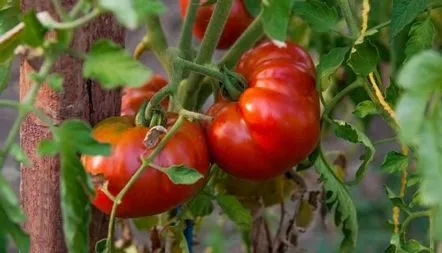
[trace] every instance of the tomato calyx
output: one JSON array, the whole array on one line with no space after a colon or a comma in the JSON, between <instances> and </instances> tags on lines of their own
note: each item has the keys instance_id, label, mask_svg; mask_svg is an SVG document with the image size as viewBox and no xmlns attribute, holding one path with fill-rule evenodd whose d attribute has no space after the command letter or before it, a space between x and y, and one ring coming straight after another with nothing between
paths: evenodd
<instances>
[{"instance_id":1,"label":"tomato calyx","mask_svg":"<svg viewBox=\"0 0 442 253\"><path fill-rule=\"evenodd\" d=\"M223 82L221 85L221 90L224 97L226 97L231 100L234 101L238 100L242 92L246 89L248 85L247 82L244 77L240 74L230 70L226 67L222 67L221 70L225 77Z\"/></svg>"}]
</instances>

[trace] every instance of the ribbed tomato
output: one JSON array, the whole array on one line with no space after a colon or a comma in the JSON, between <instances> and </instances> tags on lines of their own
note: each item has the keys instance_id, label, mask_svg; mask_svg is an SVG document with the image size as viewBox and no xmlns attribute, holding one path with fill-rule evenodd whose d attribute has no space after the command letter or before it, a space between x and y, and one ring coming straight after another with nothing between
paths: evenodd
<instances>
[{"instance_id":1,"label":"ribbed tomato","mask_svg":"<svg viewBox=\"0 0 442 253\"><path fill-rule=\"evenodd\" d=\"M133 117L111 117L100 122L93 130L93 135L98 141L112 144L112 153L109 157L97 156L83 156L82 161L85 168L90 174L101 177L103 181L107 183L109 192L114 196L118 194L141 164L140 157L147 157L154 148L148 149L143 141L150 128L134 126ZM190 199L203 185L203 179L192 185L174 185L164 173L149 166L125 195L117 210L117 217L136 217L153 215L169 210ZM181 164L196 170L206 176L209 169L209 156L203 130L198 123L192 123L186 120L182 126L170 140L154 160L154 164L165 168ZM109 214L114 203L102 190L102 186L96 186L96 197L93 201L94 205L103 212ZM176 115L168 114L166 128L170 128L176 120Z\"/></svg>"},{"instance_id":2,"label":"ribbed tomato","mask_svg":"<svg viewBox=\"0 0 442 253\"><path fill-rule=\"evenodd\" d=\"M240 36L247 28L253 20L251 16L248 12L243 3L243 0L233 0L233 4L226 24L223 31L219 42L217 48L221 49L225 49L230 47ZM206 6L200 6L197 12L195 25L193 31L194 36L201 40L204 36L206 30L210 19L214 10L214 4ZM181 14L184 17L186 14L187 6L191 0L180 0ZM200 3L202 4L208 1L206 0L201 0Z\"/></svg>"},{"instance_id":3,"label":"ribbed tomato","mask_svg":"<svg viewBox=\"0 0 442 253\"><path fill-rule=\"evenodd\" d=\"M240 178L252 180L264 180L276 177L306 158L314 149L318 143L320 130L320 106L317 92L315 86L315 68L309 55L301 48L295 44L289 43L280 47L271 42L264 42L242 56L236 70L245 77L249 86L241 95L237 102L222 100L214 104L208 112L215 119L207 125L207 133L210 150L217 164L225 171Z\"/></svg>"},{"instance_id":4,"label":"ribbed tomato","mask_svg":"<svg viewBox=\"0 0 442 253\"><path fill-rule=\"evenodd\" d=\"M152 79L141 87L127 87L123 89L121 109L121 116L129 115L131 116L136 114L141 106L145 100L151 99L154 94L167 84L167 82L164 78L157 74L152 77ZM167 107L167 101L164 101L163 105Z\"/></svg>"}]
</instances>

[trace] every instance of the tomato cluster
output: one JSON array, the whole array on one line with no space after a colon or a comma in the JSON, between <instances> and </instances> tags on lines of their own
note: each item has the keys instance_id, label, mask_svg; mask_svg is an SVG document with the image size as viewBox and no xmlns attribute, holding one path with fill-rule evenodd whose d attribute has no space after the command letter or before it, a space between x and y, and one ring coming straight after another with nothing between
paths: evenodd
<instances>
[{"instance_id":1,"label":"tomato cluster","mask_svg":"<svg viewBox=\"0 0 442 253\"><path fill-rule=\"evenodd\" d=\"M154 149L146 147L143 141L150 128L135 126L133 117L127 116L113 117L104 120L95 126L93 133L94 138L101 142L112 144L112 155L107 157L99 156L83 156L82 161L86 169L90 174L103 177L107 181L107 191L114 196L118 194L135 172L141 165L141 157L147 157ZM123 198L117 210L117 217L135 217L153 215L169 210L190 199L203 185L203 179L192 185L177 185L170 181L166 174L152 167L148 167ZM153 162L157 166L166 168L178 164L193 168L205 176L209 169L209 156L203 130L198 123L192 123L186 120L180 128L156 157ZM102 211L109 214L112 208L113 202L103 190L103 185L96 189L96 195L93 204ZM176 120L176 115L170 113L167 119L166 128L170 128Z\"/></svg>"},{"instance_id":2,"label":"tomato cluster","mask_svg":"<svg viewBox=\"0 0 442 253\"><path fill-rule=\"evenodd\" d=\"M226 180L218 182L218 186L228 193L236 195L244 204L251 207L264 201L264 205L269 206L281 201L295 189L295 183L282 176L285 172L304 159L311 153L317 144L320 130L319 121L320 106L315 84L315 68L309 55L297 45L289 42L278 46L268 40L243 54L235 70L246 79L248 86L235 102L222 97L212 105L208 112L214 119L201 127L200 123L185 121L152 162L157 166L165 168L175 165L183 165L195 169L206 177L211 162L217 163L228 175ZM153 148L144 143L149 127L135 126L134 117L144 100L148 100L167 83L161 76L155 75L150 82L139 88L126 88L123 92L121 116L105 119L94 127L93 134L98 141L112 145L112 153L109 157L97 156L83 156L82 161L88 173L103 179L102 184L96 187L96 196L92 203L105 213L110 213L113 203L110 195L115 196L119 193L142 163L141 158L149 156ZM148 167L127 193L118 207L116 215L120 217L135 217L153 215L172 209L191 198L203 185L204 179L190 185L176 185L161 171L152 167ZM164 128L169 129L177 119L176 114L167 113ZM181 0L182 5L188 4L186 0ZM166 109L168 101L161 105Z\"/></svg>"},{"instance_id":3,"label":"tomato cluster","mask_svg":"<svg viewBox=\"0 0 442 253\"><path fill-rule=\"evenodd\" d=\"M309 55L300 47L292 43L287 43L283 46L278 46L271 42L264 42L242 56L236 70L245 77L249 86L241 95L237 102L222 100L212 106L209 110L209 114L215 119L208 124L207 135L211 153L216 163L227 172L240 178L258 180L265 180L280 175L307 157L313 150L318 143L320 128L320 108L318 96L315 86L315 71L313 63Z\"/></svg>"}]
</instances>

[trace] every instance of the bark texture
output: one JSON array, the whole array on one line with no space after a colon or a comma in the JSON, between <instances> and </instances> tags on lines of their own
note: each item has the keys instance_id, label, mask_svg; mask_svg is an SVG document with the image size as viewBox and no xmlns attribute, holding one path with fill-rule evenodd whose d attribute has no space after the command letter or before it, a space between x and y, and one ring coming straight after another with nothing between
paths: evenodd
<instances>
[{"instance_id":1,"label":"bark texture","mask_svg":"<svg viewBox=\"0 0 442 253\"><path fill-rule=\"evenodd\" d=\"M36 146L41 139L51 138L49 129L33 115L28 115L21 129L20 136L20 143L32 162L32 167L22 167L20 191L23 208L28 218L25 228L31 237L31 253L59 253L67 252L64 241L60 203L59 176L60 164L58 158L42 158L36 155ZM120 109L120 94L119 90L104 91L94 81L82 79L82 61L64 55L56 63L52 70L61 73L64 77L64 92L56 93L44 85L38 96L36 106L40 108L57 122L67 119L76 118L83 119L93 124L108 116L117 115ZM74 49L82 51L88 50L93 42L98 39L105 38L111 39L118 43L124 43L124 31L111 16L103 16L81 28L75 32L72 44ZM91 252L97 240L105 237L107 226L107 217L95 210L92 213L92 218L90 238ZM38 64L31 64L22 58L20 69L20 99L23 99L31 84L28 74L34 71ZM56 16L50 0L21 0L21 7L23 11L33 8L39 11L49 11L52 15ZM77 1L71 0L63 0L63 5L68 8Z\"/></svg>"}]
</instances>

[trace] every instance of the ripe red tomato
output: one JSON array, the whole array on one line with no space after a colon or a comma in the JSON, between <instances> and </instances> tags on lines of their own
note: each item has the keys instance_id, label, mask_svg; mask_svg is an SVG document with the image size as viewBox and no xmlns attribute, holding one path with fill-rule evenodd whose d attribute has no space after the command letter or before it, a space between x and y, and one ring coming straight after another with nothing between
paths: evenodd
<instances>
[{"instance_id":1,"label":"ripe red tomato","mask_svg":"<svg viewBox=\"0 0 442 253\"><path fill-rule=\"evenodd\" d=\"M217 48L221 49L225 49L230 47L247 28L253 20L251 16L248 12L243 3L243 0L233 0L233 4L226 24L223 31L219 42ZM197 12L195 25L193 31L194 36L201 40L203 38L214 9L215 5L214 4L207 6L200 6ZM191 0L180 0L181 15L184 17L186 15L187 7L190 1ZM200 3L204 3L208 0L201 0Z\"/></svg>"},{"instance_id":2,"label":"ripe red tomato","mask_svg":"<svg viewBox=\"0 0 442 253\"><path fill-rule=\"evenodd\" d=\"M152 77L152 79L141 87L127 87L123 89L121 109L121 116L129 115L134 116L138 111L140 107L147 98L147 100L151 99L154 94L167 84L167 81L159 75L157 74ZM167 106L167 101L165 100L165 106Z\"/></svg>"},{"instance_id":3,"label":"ripe red tomato","mask_svg":"<svg viewBox=\"0 0 442 253\"><path fill-rule=\"evenodd\" d=\"M82 162L85 168L90 174L101 177L108 182L108 189L111 194L116 196L141 164L140 156L147 157L153 149L146 148L143 140L150 128L134 126L133 117L111 117L100 122L93 130L93 135L98 141L112 144L112 153L109 157L97 156L82 156ZM203 185L203 179L192 185L174 185L165 174L149 166L126 194L117 209L116 216L125 218L134 217L149 216L167 211L190 199ZM165 167L181 164L195 169L206 176L209 169L209 157L203 129L196 123L192 123L186 120L182 126L170 140L154 160L155 165ZM101 186L97 186L93 204L103 212L109 214L112 208L113 201L104 194ZM177 118L174 114L169 114L166 126L169 130Z\"/></svg>"},{"instance_id":4,"label":"ripe red tomato","mask_svg":"<svg viewBox=\"0 0 442 253\"><path fill-rule=\"evenodd\" d=\"M245 77L248 82L249 87L242 93L237 102L223 100L216 103L210 108L208 113L215 119L207 125L207 133L210 150L217 164L227 172L240 178L252 180L264 180L276 177L306 158L314 149L318 142L320 130L320 106L317 92L315 88L315 71L313 63L310 57L302 48L292 43L286 43L286 47L279 47L271 42L266 42L259 45L242 56L236 70Z\"/></svg>"}]
</instances>

